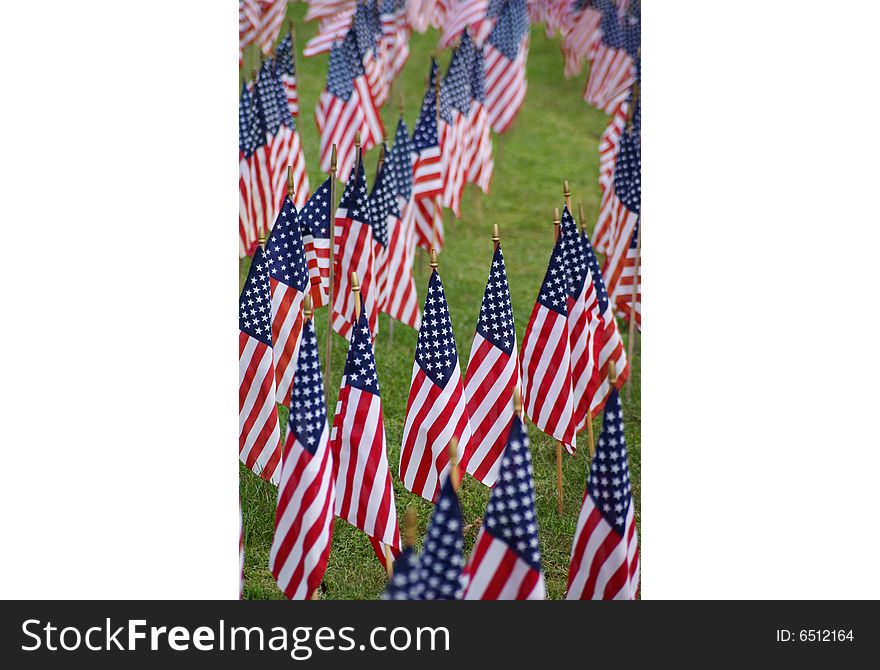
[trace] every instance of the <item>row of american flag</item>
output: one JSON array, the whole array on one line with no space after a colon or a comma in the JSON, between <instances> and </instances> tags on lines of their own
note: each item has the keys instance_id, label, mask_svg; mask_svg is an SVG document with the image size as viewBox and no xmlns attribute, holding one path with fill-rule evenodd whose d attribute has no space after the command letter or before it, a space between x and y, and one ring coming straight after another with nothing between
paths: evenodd
<instances>
[{"instance_id":1,"label":"row of american flag","mask_svg":"<svg viewBox=\"0 0 880 670\"><path fill-rule=\"evenodd\" d=\"M634 598L638 587L638 558L633 505L617 390L630 372L613 311L640 318L638 231L640 191L640 114L637 49L627 61L631 76L602 139L602 212L593 237L599 250L599 233L605 230L605 282L582 217L579 232L567 197L557 227L557 238L519 356L501 243L497 239L465 379L461 377L443 284L433 266L422 314L418 311L411 265L415 245L438 249L443 242L437 220L442 204L455 210L468 169L455 173L472 141L472 107L456 101L479 102L479 50L467 24L462 24L447 75L441 80L434 62L413 139L401 118L391 151L382 145L374 188L367 188L358 136L369 138L369 121L358 109L373 92L366 77L358 94L352 77L347 101L334 82L335 70L352 70L358 50L354 27L332 46L328 84L323 96L347 102L325 119L350 113L348 123L356 126L346 186L333 218L333 328L351 341L332 427L328 430L321 371L311 313L330 300L330 178L306 200L295 158L301 156L292 119L296 97L291 34L282 39L242 98L242 130L262 144L267 185L284 185L282 156L287 156L287 191L274 224L253 217L251 230L257 239L268 234L265 248L243 238L241 242L254 255L240 305L240 453L245 465L279 486L276 532L270 560L271 571L288 598L313 595L327 565L334 514L366 532L383 563L397 557L387 597L544 598L527 438L520 415L512 412L511 397L522 390L525 414L541 429L575 451L575 435L605 408L605 419L596 450L573 545L568 597ZM419 330L399 468L403 486L437 505L421 557L402 547L387 456L378 379L372 351L380 310ZM460 511L449 476L454 464L494 489L473 554L467 564L462 557ZM282 451L276 402L290 406L290 424ZM632 6L613 6L617 26L634 16ZM517 16L510 1L495 9L501 16ZM419 202L433 206L419 225ZM605 38L602 32L591 61L591 73ZM528 16L522 11L523 38L527 39ZM500 17L487 32L491 37L502 23Z\"/></svg>"}]
</instances>

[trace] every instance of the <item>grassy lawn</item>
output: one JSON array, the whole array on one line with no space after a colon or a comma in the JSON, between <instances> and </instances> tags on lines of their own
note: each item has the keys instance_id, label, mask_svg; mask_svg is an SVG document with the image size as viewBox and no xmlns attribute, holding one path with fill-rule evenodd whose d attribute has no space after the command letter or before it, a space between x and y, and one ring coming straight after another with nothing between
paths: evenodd
<instances>
[{"instance_id":1,"label":"grassy lawn","mask_svg":"<svg viewBox=\"0 0 880 670\"><path fill-rule=\"evenodd\" d=\"M583 202L590 227L598 213L598 140L608 118L580 100L585 75L565 81L558 37L548 41L541 25L532 29L528 66L528 93L513 128L503 136L494 136L495 172L489 197L471 186L466 187L459 221L446 211L446 245L438 261L447 296L463 374L466 366L492 256L491 224L499 223L520 345L546 267L553 241L552 210L562 206L562 179L569 179L574 203ZM565 514L556 513L555 443L529 423L535 472L542 560L550 598L562 598L566 584L569 553L583 494L588 461L585 447L572 457L563 454ZM410 504L417 508L419 545L433 505L406 491L398 479L397 469L417 332L395 323L392 340L386 315L381 315L376 351L390 461L399 519ZM276 489L240 466L246 554L245 569L245 597L251 599L283 598L267 568L273 529ZM328 599L374 599L382 592L386 577L363 532L337 519L328 569L325 578ZM435 30L412 36L410 57L382 114L388 136L393 138L398 116L398 91L405 95L405 119L411 131L418 113L431 54L439 38ZM317 168L319 139L313 119L314 109L326 79L327 55L297 61L301 107L298 123L313 189L325 179ZM640 519L640 369L638 353L634 359L632 401L623 401L636 513ZM465 552L470 554L489 495L489 488L465 476L460 492L465 522ZM348 342L334 334L329 409L334 409ZM289 5L288 17L296 21L298 50L316 33L317 23L304 23L305 4ZM422 303L428 278L427 259L419 252L416 264L416 283ZM315 317L323 365L328 309L321 309ZM375 148L364 158L371 185L377 156ZM248 52L245 63L247 73L257 64L256 53ZM286 430L287 409L281 409L282 431ZM441 56L441 68L445 73L449 52ZM246 262L240 267L242 284L247 271ZM600 422L594 422L597 439Z\"/></svg>"}]
</instances>

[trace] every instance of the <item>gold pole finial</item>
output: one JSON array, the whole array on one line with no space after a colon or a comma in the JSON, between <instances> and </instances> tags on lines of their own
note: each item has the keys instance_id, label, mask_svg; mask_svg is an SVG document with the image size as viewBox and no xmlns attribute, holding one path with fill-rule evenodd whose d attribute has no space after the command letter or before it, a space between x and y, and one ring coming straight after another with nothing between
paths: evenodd
<instances>
[{"instance_id":1,"label":"gold pole finial","mask_svg":"<svg viewBox=\"0 0 880 670\"><path fill-rule=\"evenodd\" d=\"M560 225L561 221L558 207L554 207L553 220L555 235L556 239L558 239L560 232Z\"/></svg>"},{"instance_id":2,"label":"gold pole finial","mask_svg":"<svg viewBox=\"0 0 880 670\"><path fill-rule=\"evenodd\" d=\"M303 300L303 316L306 321L311 320L314 314L313 303L310 294L306 293Z\"/></svg>"},{"instance_id":3,"label":"gold pole finial","mask_svg":"<svg viewBox=\"0 0 880 670\"><path fill-rule=\"evenodd\" d=\"M627 117L626 122L627 126L627 130L631 132L635 112L639 101L640 91L640 86L637 79L632 86L633 91L632 98L627 110Z\"/></svg>"},{"instance_id":4,"label":"gold pole finial","mask_svg":"<svg viewBox=\"0 0 880 670\"><path fill-rule=\"evenodd\" d=\"M571 212L571 193L570 186L568 180L563 180L563 193L566 207L568 208L569 212Z\"/></svg>"},{"instance_id":5,"label":"gold pole finial","mask_svg":"<svg viewBox=\"0 0 880 670\"><path fill-rule=\"evenodd\" d=\"M337 148L334 142L331 149L331 161L330 170L331 174L335 175L337 170Z\"/></svg>"},{"instance_id":6,"label":"gold pole finial","mask_svg":"<svg viewBox=\"0 0 880 670\"><path fill-rule=\"evenodd\" d=\"M500 241L500 234L498 224L494 222L492 232L492 240L496 248Z\"/></svg>"},{"instance_id":7,"label":"gold pole finial","mask_svg":"<svg viewBox=\"0 0 880 670\"><path fill-rule=\"evenodd\" d=\"M351 271L351 289L354 295L355 307L355 320L360 319L360 288L356 271Z\"/></svg>"},{"instance_id":8,"label":"gold pole finial","mask_svg":"<svg viewBox=\"0 0 880 670\"><path fill-rule=\"evenodd\" d=\"M430 266L433 271L438 267L437 254L436 249L432 248L430 252Z\"/></svg>"},{"instance_id":9,"label":"gold pole finial","mask_svg":"<svg viewBox=\"0 0 880 670\"><path fill-rule=\"evenodd\" d=\"M289 165L287 172L287 196L292 199L295 193L295 184L292 166Z\"/></svg>"},{"instance_id":10,"label":"gold pole finial","mask_svg":"<svg viewBox=\"0 0 880 670\"><path fill-rule=\"evenodd\" d=\"M377 178L384 165L386 155L385 154L385 146L386 145L382 144L379 151L377 163L376 174Z\"/></svg>"},{"instance_id":11,"label":"gold pole finial","mask_svg":"<svg viewBox=\"0 0 880 670\"><path fill-rule=\"evenodd\" d=\"M450 470L449 474L454 491L458 491L460 484L460 476L458 458L458 439L454 436L452 436L448 445L449 455Z\"/></svg>"},{"instance_id":12,"label":"gold pole finial","mask_svg":"<svg viewBox=\"0 0 880 670\"><path fill-rule=\"evenodd\" d=\"M260 246L264 246L267 240L267 235L264 233L260 233L258 236L257 241Z\"/></svg>"},{"instance_id":13,"label":"gold pole finial","mask_svg":"<svg viewBox=\"0 0 880 670\"><path fill-rule=\"evenodd\" d=\"M514 388L513 395L513 402L514 410L516 414L521 415L523 410L521 390L518 386Z\"/></svg>"},{"instance_id":14,"label":"gold pole finial","mask_svg":"<svg viewBox=\"0 0 880 670\"><path fill-rule=\"evenodd\" d=\"M613 387L617 381L617 375L615 366L614 361L609 361L607 366L607 370L609 382Z\"/></svg>"},{"instance_id":15,"label":"gold pole finial","mask_svg":"<svg viewBox=\"0 0 880 670\"><path fill-rule=\"evenodd\" d=\"M416 539L417 513L414 506L410 505L406 510L404 524L404 543L405 547L413 547Z\"/></svg>"},{"instance_id":16,"label":"gold pole finial","mask_svg":"<svg viewBox=\"0 0 880 670\"><path fill-rule=\"evenodd\" d=\"M581 232L586 233L586 220L583 205L580 201L578 204L578 211L579 221Z\"/></svg>"},{"instance_id":17,"label":"gold pole finial","mask_svg":"<svg viewBox=\"0 0 880 670\"><path fill-rule=\"evenodd\" d=\"M355 142L355 146L356 152L360 151L361 143L361 136L359 130L356 134Z\"/></svg>"}]
</instances>

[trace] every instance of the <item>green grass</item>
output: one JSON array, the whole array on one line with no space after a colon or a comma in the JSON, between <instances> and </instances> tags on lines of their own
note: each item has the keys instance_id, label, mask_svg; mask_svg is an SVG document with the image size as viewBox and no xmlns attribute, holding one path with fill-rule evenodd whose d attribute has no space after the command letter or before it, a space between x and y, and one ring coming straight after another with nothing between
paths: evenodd
<instances>
[{"instance_id":1,"label":"green grass","mask_svg":"<svg viewBox=\"0 0 880 670\"><path fill-rule=\"evenodd\" d=\"M470 185L466 189L459 221L446 211L446 245L439 258L439 268L446 290L462 371L466 365L492 255L491 224L499 223L509 279L518 338L520 343L546 268L553 241L552 209L562 205L561 180L569 179L575 204L582 201L590 226L598 214L598 140L608 117L586 105L581 99L584 76L568 81L563 78L563 62L557 39L548 40L542 26L533 28L528 63L528 93L513 128L502 136L494 136L495 169L491 192L487 197ZM561 516L556 511L555 443L529 423L535 474L542 561L550 598L563 598L567 578L568 558L584 488L587 463L586 449L580 449L574 457L563 455L565 511ZM418 545L424 534L433 505L403 489L397 469L417 332L401 324L395 324L392 342L386 315L380 315L380 331L375 348L382 395L388 448L399 519L410 504L418 510ZM251 599L283 598L266 566L272 538L276 488L240 467L245 539L245 597ZM363 533L342 520L336 520L332 550L325 579L327 599L374 599L383 591L386 576ZM436 31L411 37L411 57L395 85L393 96L382 111L386 131L392 140L398 117L397 92L405 94L405 119L411 131L418 113L431 53L439 40ZM298 123L313 188L325 178L317 169L318 137L312 114L326 78L327 56L298 60L301 111ZM640 517L640 360L637 352L634 359L632 400L623 403L637 521ZM470 554L489 495L489 488L465 476L460 492L465 524L465 552ZM333 412L348 342L334 334L328 406ZM296 20L298 49L315 33L316 23L303 23L304 4L289 5L289 18ZM427 283L427 260L421 252L416 264L416 284L422 301ZM321 309L315 318L323 365L328 309ZM375 168L377 149L365 157L370 184ZM247 53L246 72L258 61L255 53ZM286 409L280 408L282 430L286 429ZM440 59L444 71L449 59L448 51ZM240 268L242 284L247 270L245 261ZM596 437L601 423L595 422Z\"/></svg>"}]
</instances>

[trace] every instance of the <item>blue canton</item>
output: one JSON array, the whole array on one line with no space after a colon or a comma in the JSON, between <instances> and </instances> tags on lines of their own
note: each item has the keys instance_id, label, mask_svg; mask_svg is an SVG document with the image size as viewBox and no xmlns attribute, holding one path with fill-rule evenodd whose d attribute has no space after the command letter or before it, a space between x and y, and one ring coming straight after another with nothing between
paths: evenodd
<instances>
[{"instance_id":1,"label":"blue canton","mask_svg":"<svg viewBox=\"0 0 880 670\"><path fill-rule=\"evenodd\" d=\"M403 119L400 119L397 127L394 145L386 161L392 168L395 182L394 189L395 195L402 197L406 202L410 199L412 192L412 179L413 175L412 152L410 144L409 133L407 126Z\"/></svg>"},{"instance_id":2,"label":"blue canton","mask_svg":"<svg viewBox=\"0 0 880 670\"><path fill-rule=\"evenodd\" d=\"M582 245L587 262L590 268L594 285L596 291L599 310L599 315L605 315L609 305L609 298L606 286L594 251L589 237L584 233L581 237Z\"/></svg>"},{"instance_id":3,"label":"blue canton","mask_svg":"<svg viewBox=\"0 0 880 670\"><path fill-rule=\"evenodd\" d=\"M496 347L502 350L508 355L512 354L516 336L509 287L501 245L495 250L477 325L477 332Z\"/></svg>"},{"instance_id":4,"label":"blue canton","mask_svg":"<svg viewBox=\"0 0 880 670\"><path fill-rule=\"evenodd\" d=\"M561 239L554 245L545 277L538 296L538 302L545 307L564 316L568 316L568 306L567 302L570 291L570 285L566 268L563 248Z\"/></svg>"},{"instance_id":5,"label":"blue canton","mask_svg":"<svg viewBox=\"0 0 880 670\"><path fill-rule=\"evenodd\" d=\"M581 295L588 273L589 267L582 240L572 215L564 205L561 221L561 230L560 235L569 276L570 294L573 298L577 298Z\"/></svg>"},{"instance_id":6,"label":"blue canton","mask_svg":"<svg viewBox=\"0 0 880 670\"><path fill-rule=\"evenodd\" d=\"M372 222L369 194L367 186L362 156L357 161L356 175L353 169L345 188L339 207L346 210L346 218L369 224Z\"/></svg>"},{"instance_id":7,"label":"blue canton","mask_svg":"<svg viewBox=\"0 0 880 670\"><path fill-rule=\"evenodd\" d=\"M378 395L380 391L369 326L362 296L361 303L360 317L352 331L348 353L344 370L347 385Z\"/></svg>"},{"instance_id":8,"label":"blue canton","mask_svg":"<svg viewBox=\"0 0 880 670\"><path fill-rule=\"evenodd\" d=\"M299 219L295 207L290 199L285 196L282 209L278 216L266 243L266 256L270 270L270 276L277 281L303 292L309 285L308 270L305 255Z\"/></svg>"},{"instance_id":9,"label":"blue canton","mask_svg":"<svg viewBox=\"0 0 880 670\"><path fill-rule=\"evenodd\" d=\"M472 62L470 77L470 86L472 99L484 104L486 99L485 90L484 54L484 50L481 45L475 52L475 56Z\"/></svg>"},{"instance_id":10,"label":"blue canton","mask_svg":"<svg viewBox=\"0 0 880 670\"><path fill-rule=\"evenodd\" d=\"M465 564L463 553L464 544L462 514L459 500L449 477L447 476L433 511L419 561L420 580L423 588L421 600L439 600L460 599L464 585L462 574Z\"/></svg>"},{"instance_id":11,"label":"blue canton","mask_svg":"<svg viewBox=\"0 0 880 670\"><path fill-rule=\"evenodd\" d=\"M418 561L414 548L408 547L402 551L394 562L392 576L381 598L385 600L420 600L423 586L420 580Z\"/></svg>"},{"instance_id":12,"label":"blue canton","mask_svg":"<svg viewBox=\"0 0 880 670\"><path fill-rule=\"evenodd\" d=\"M625 207L636 214L640 213L640 179L641 163L640 140L640 98L636 103L632 126L627 125L622 132L614 173L614 188L615 192Z\"/></svg>"},{"instance_id":13,"label":"blue canton","mask_svg":"<svg viewBox=\"0 0 880 670\"><path fill-rule=\"evenodd\" d=\"M240 296L239 323L241 331L271 347L271 295L270 291L268 267L262 248L257 247L252 259L245 285Z\"/></svg>"},{"instance_id":14,"label":"blue canton","mask_svg":"<svg viewBox=\"0 0 880 670\"><path fill-rule=\"evenodd\" d=\"M331 48L328 67L327 82L326 87L328 92L334 96L345 101L349 100L353 91L353 76L346 47L344 43L335 43Z\"/></svg>"},{"instance_id":15,"label":"blue canton","mask_svg":"<svg viewBox=\"0 0 880 670\"><path fill-rule=\"evenodd\" d=\"M522 420L514 415L506 447L503 453L496 483L492 489L483 524L487 533L506 543L523 561L540 571L540 556L532 463L529 448L529 440Z\"/></svg>"},{"instance_id":16,"label":"blue canton","mask_svg":"<svg viewBox=\"0 0 880 670\"><path fill-rule=\"evenodd\" d=\"M309 233L315 238L328 239L330 213L329 192L330 180L329 176L320 187L312 194L300 213L300 219L303 232Z\"/></svg>"},{"instance_id":17,"label":"blue canton","mask_svg":"<svg viewBox=\"0 0 880 670\"><path fill-rule=\"evenodd\" d=\"M623 535L627 513L631 500L632 487L629 474L626 443L623 422L623 416L617 391L612 389L605 406L602 430L596 448L596 453L590 468L587 490L593 501L605 519L619 534Z\"/></svg>"},{"instance_id":18,"label":"blue canton","mask_svg":"<svg viewBox=\"0 0 880 670\"><path fill-rule=\"evenodd\" d=\"M618 19L618 11L616 5L610 0L597 0L594 4L598 10L602 12L602 18L600 22L600 26L602 34L602 41L611 48L619 49L624 47L624 35L623 30Z\"/></svg>"},{"instance_id":19,"label":"blue canton","mask_svg":"<svg viewBox=\"0 0 880 670\"><path fill-rule=\"evenodd\" d=\"M319 445L319 439L327 424L327 416L321 367L318 352L318 345L313 320L309 319L304 325L299 349L294 383L292 388L288 430L310 454L314 455Z\"/></svg>"},{"instance_id":20,"label":"blue canton","mask_svg":"<svg viewBox=\"0 0 880 670\"><path fill-rule=\"evenodd\" d=\"M442 282L436 268L430 277L421 326L418 336L415 358L418 364L429 378L439 387L444 388L458 365L458 359L448 307Z\"/></svg>"},{"instance_id":21,"label":"blue canton","mask_svg":"<svg viewBox=\"0 0 880 670\"><path fill-rule=\"evenodd\" d=\"M353 79L365 74L363 62L363 57L364 53L359 50L356 33L353 27L346 35L342 43L351 72Z\"/></svg>"},{"instance_id":22,"label":"blue canton","mask_svg":"<svg viewBox=\"0 0 880 670\"><path fill-rule=\"evenodd\" d=\"M277 44L275 51L275 59L276 69L279 73L292 76L296 76L295 65L293 55L293 42L292 33L288 32L286 36Z\"/></svg>"},{"instance_id":23,"label":"blue canton","mask_svg":"<svg viewBox=\"0 0 880 670\"><path fill-rule=\"evenodd\" d=\"M242 91L240 98L239 115L239 149L241 153L248 157L250 153L250 146L251 142L250 127L252 120L253 109L252 104L252 98L247 88L246 84L243 84Z\"/></svg>"},{"instance_id":24,"label":"blue canton","mask_svg":"<svg viewBox=\"0 0 880 670\"><path fill-rule=\"evenodd\" d=\"M383 247L388 247L388 225L387 221L389 216L399 217L400 213L396 198L393 192L395 178L392 167L387 159L377 177L370 197L373 220L372 222L374 239Z\"/></svg>"},{"instance_id":25,"label":"blue canton","mask_svg":"<svg viewBox=\"0 0 880 670\"><path fill-rule=\"evenodd\" d=\"M273 135L277 133L282 121L282 117L276 83L277 79L274 74L274 68L271 59L267 59L261 66L258 80L255 85L255 96L257 104L257 114L265 132Z\"/></svg>"},{"instance_id":26,"label":"blue canton","mask_svg":"<svg viewBox=\"0 0 880 670\"><path fill-rule=\"evenodd\" d=\"M525 12L525 1L511 0L501 8L498 19L489 36L487 41L510 61L516 60L522 40L528 29L528 18Z\"/></svg>"},{"instance_id":27,"label":"blue canton","mask_svg":"<svg viewBox=\"0 0 880 670\"><path fill-rule=\"evenodd\" d=\"M438 67L436 61L432 58L431 70L428 87L425 92L419 117L414 129L413 142L413 151L419 154L426 149L439 146L436 118L436 95L435 84L438 74Z\"/></svg>"}]
</instances>

